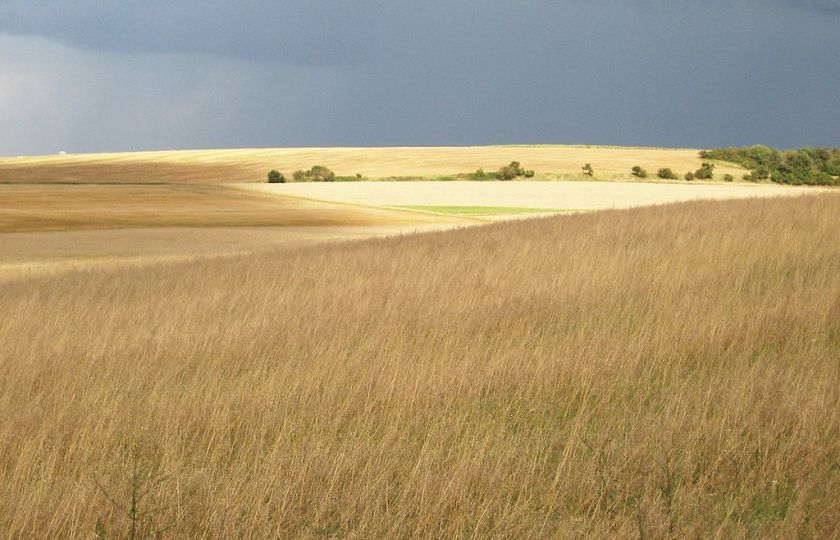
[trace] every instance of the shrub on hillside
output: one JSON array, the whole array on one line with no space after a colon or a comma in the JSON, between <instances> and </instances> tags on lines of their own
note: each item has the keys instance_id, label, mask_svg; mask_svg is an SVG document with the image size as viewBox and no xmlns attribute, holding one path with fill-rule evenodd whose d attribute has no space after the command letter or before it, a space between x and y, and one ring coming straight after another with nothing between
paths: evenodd
<instances>
[{"instance_id":1,"label":"shrub on hillside","mask_svg":"<svg viewBox=\"0 0 840 540\"><path fill-rule=\"evenodd\" d=\"M308 172L309 177L313 181L332 182L335 178L335 174L328 168L324 166L317 165L312 167Z\"/></svg>"},{"instance_id":2,"label":"shrub on hillside","mask_svg":"<svg viewBox=\"0 0 840 540\"><path fill-rule=\"evenodd\" d=\"M714 164L707 162L703 162L700 169L696 170L694 174L694 178L703 180L712 179L713 177Z\"/></svg>"},{"instance_id":3,"label":"shrub on hillside","mask_svg":"<svg viewBox=\"0 0 840 540\"><path fill-rule=\"evenodd\" d=\"M582 168L584 175L591 177L595 176L594 175L594 170L591 165L590 163L586 163Z\"/></svg>"},{"instance_id":4,"label":"shrub on hillside","mask_svg":"<svg viewBox=\"0 0 840 540\"><path fill-rule=\"evenodd\" d=\"M632 168L631 171L633 175L639 178L646 178L647 176L647 171L640 166L637 165Z\"/></svg>"},{"instance_id":5,"label":"shrub on hillside","mask_svg":"<svg viewBox=\"0 0 840 540\"><path fill-rule=\"evenodd\" d=\"M296 182L314 181L317 182L333 182L336 178L335 173L325 166L317 165L306 171L298 170L294 172L293 177Z\"/></svg>"},{"instance_id":6,"label":"shrub on hillside","mask_svg":"<svg viewBox=\"0 0 840 540\"><path fill-rule=\"evenodd\" d=\"M677 174L673 172L670 168L662 168L657 171L657 176L662 179L678 179Z\"/></svg>"},{"instance_id":7,"label":"shrub on hillside","mask_svg":"<svg viewBox=\"0 0 840 540\"><path fill-rule=\"evenodd\" d=\"M285 183L285 178L283 174L276 170L271 170L267 176L268 183Z\"/></svg>"},{"instance_id":8,"label":"shrub on hillside","mask_svg":"<svg viewBox=\"0 0 840 540\"><path fill-rule=\"evenodd\" d=\"M743 178L754 182L769 179L776 183L815 185L831 185L839 182L835 177L840 176L840 148L822 148L808 147L786 152L758 145L744 148L726 148L701 151L702 158L725 160L736 163L748 168L751 172Z\"/></svg>"},{"instance_id":9,"label":"shrub on hillside","mask_svg":"<svg viewBox=\"0 0 840 540\"><path fill-rule=\"evenodd\" d=\"M724 177L724 181L727 182L733 182L734 180L734 179L733 175L729 174L725 174Z\"/></svg>"},{"instance_id":10,"label":"shrub on hillside","mask_svg":"<svg viewBox=\"0 0 840 540\"><path fill-rule=\"evenodd\" d=\"M533 171L527 171L521 167L521 163L517 161L513 161L508 165L504 166L496 173L496 177L500 180L512 180L518 177L525 176L530 172L533 177Z\"/></svg>"},{"instance_id":11,"label":"shrub on hillside","mask_svg":"<svg viewBox=\"0 0 840 540\"><path fill-rule=\"evenodd\" d=\"M685 174L684 179L687 181L692 181L696 178L695 177L694 173L690 172L689 172Z\"/></svg>"}]
</instances>

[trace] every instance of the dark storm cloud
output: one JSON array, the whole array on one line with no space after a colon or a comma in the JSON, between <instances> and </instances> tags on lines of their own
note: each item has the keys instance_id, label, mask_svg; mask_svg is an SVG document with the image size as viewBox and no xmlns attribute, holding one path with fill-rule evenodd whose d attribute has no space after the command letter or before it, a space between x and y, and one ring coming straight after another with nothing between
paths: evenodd
<instances>
[{"instance_id":1,"label":"dark storm cloud","mask_svg":"<svg viewBox=\"0 0 840 540\"><path fill-rule=\"evenodd\" d=\"M56 39L68 44L89 49L133 53L192 53L233 56L250 59L296 63L342 63L355 60L359 53L359 45L364 38L363 21L357 18L362 14L348 3L313 0L298 3L245 0L235 2L214 0L194 1L128 0L113 1L85 0L71 2L55 1L12 0L0 4L0 31L21 34L33 34Z\"/></svg>"},{"instance_id":2,"label":"dark storm cloud","mask_svg":"<svg viewBox=\"0 0 840 540\"><path fill-rule=\"evenodd\" d=\"M585 0L433 0L410 2L396 0L220 1L92 1L0 0L0 34L8 42L0 48L0 152L216 146L376 145L523 143L542 142L681 146L763 143L786 146L838 144L840 68L839 0Z\"/></svg>"}]
</instances>

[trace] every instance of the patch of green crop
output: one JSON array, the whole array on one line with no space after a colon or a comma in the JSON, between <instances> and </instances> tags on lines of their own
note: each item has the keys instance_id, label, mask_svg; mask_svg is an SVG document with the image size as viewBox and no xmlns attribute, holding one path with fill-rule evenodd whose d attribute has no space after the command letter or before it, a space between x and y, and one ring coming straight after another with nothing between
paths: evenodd
<instances>
[{"instance_id":1,"label":"patch of green crop","mask_svg":"<svg viewBox=\"0 0 840 540\"><path fill-rule=\"evenodd\" d=\"M440 214L468 216L516 215L520 214L543 213L559 213L573 211L569 209L543 208L507 207L479 206L434 206L412 205L410 206L396 206L395 208L410 210L415 210Z\"/></svg>"}]
</instances>

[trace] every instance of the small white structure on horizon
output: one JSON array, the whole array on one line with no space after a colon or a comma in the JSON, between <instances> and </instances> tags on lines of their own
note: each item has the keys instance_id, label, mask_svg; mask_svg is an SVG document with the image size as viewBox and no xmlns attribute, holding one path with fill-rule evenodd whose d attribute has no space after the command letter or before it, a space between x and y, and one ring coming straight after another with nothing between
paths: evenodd
<instances>
[{"instance_id":1,"label":"small white structure on horizon","mask_svg":"<svg viewBox=\"0 0 840 540\"><path fill-rule=\"evenodd\" d=\"M58 154L59 155L63 156L67 154L67 152L65 151L59 151Z\"/></svg>"}]
</instances>

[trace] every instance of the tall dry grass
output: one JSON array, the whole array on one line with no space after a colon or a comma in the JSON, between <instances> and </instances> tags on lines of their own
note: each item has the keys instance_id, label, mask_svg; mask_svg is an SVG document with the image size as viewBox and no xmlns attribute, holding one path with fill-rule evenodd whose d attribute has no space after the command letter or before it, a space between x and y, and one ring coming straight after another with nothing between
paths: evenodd
<instances>
[{"instance_id":1,"label":"tall dry grass","mask_svg":"<svg viewBox=\"0 0 840 540\"><path fill-rule=\"evenodd\" d=\"M493 225L482 228L195 263L72 273L0 286L0 536L82 538L102 533L129 535L131 493L139 500L133 515L137 534L162 530L164 538L385 537L487 538L492 537L839 537L840 525L840 196L826 195L780 200L696 203Z\"/></svg>"}]
</instances>

